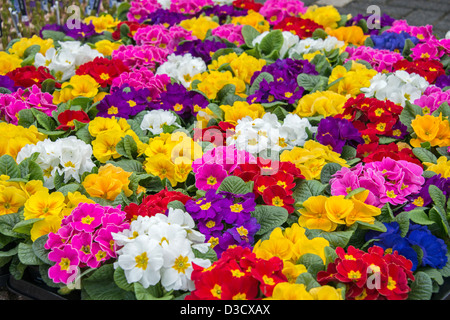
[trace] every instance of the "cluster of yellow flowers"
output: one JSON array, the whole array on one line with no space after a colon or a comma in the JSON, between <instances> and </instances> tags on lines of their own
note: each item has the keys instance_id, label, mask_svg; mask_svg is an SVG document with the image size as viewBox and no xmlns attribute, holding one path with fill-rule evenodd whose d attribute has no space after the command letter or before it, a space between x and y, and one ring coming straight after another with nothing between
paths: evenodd
<instances>
[{"instance_id":1,"label":"cluster of yellow flowers","mask_svg":"<svg viewBox=\"0 0 450 320\"><path fill-rule=\"evenodd\" d=\"M327 197L322 195L311 197L302 203L303 208L298 211L301 213L298 222L301 226L310 229L320 229L327 232L334 231L340 225L350 226L359 221L372 224L375 220L374 217L381 214L381 209L377 207L364 203L370 193L367 189L362 192L358 193L347 199L343 196L333 196Z\"/></svg>"},{"instance_id":2,"label":"cluster of yellow flowers","mask_svg":"<svg viewBox=\"0 0 450 320\"><path fill-rule=\"evenodd\" d=\"M345 96L330 90L324 91L318 91L305 95L299 99L297 106L294 112L292 112L302 117L310 117L318 115L322 115L325 117L330 116L334 116L343 112L343 107L348 99Z\"/></svg>"},{"instance_id":3,"label":"cluster of yellow flowers","mask_svg":"<svg viewBox=\"0 0 450 320\"><path fill-rule=\"evenodd\" d=\"M320 179L320 175L323 167L329 162L337 163L344 167L349 167L344 159L341 158L339 153L334 152L330 148L319 143L313 140L307 140L303 147L295 147L290 150L285 150L281 153L280 158L281 161L288 161L294 163L301 171L303 176L308 180Z\"/></svg>"},{"instance_id":4,"label":"cluster of yellow flowers","mask_svg":"<svg viewBox=\"0 0 450 320\"><path fill-rule=\"evenodd\" d=\"M94 173L87 175L82 184L86 191L91 197L102 198L108 200L114 200L123 191L127 197L131 196L132 191L129 187L131 172L124 171L121 167L117 167L110 163L107 164L99 168L98 173Z\"/></svg>"},{"instance_id":5,"label":"cluster of yellow flowers","mask_svg":"<svg viewBox=\"0 0 450 320\"><path fill-rule=\"evenodd\" d=\"M144 169L149 173L159 177L162 179L168 179L173 187L179 182L181 183L186 181L188 175L192 170L192 162L202 156L202 149L200 145L193 141L193 139L185 133L180 131L171 134L167 133L163 133L156 137L150 139L147 147L144 152L146 157L144 163Z\"/></svg>"},{"instance_id":6,"label":"cluster of yellow flowers","mask_svg":"<svg viewBox=\"0 0 450 320\"><path fill-rule=\"evenodd\" d=\"M416 136L417 137L410 140L410 144L414 147L420 147L422 142L423 143L429 142L432 147L436 146L441 147L450 145L450 125L448 119L443 119L441 113L438 117L428 114L422 116L418 114L415 119L410 123L413 129Z\"/></svg>"},{"instance_id":7,"label":"cluster of yellow flowers","mask_svg":"<svg viewBox=\"0 0 450 320\"><path fill-rule=\"evenodd\" d=\"M64 82L61 86L61 90L56 90L53 95L53 103L57 104L71 100L77 97L83 97L94 98L94 102L100 101L106 94L105 92L99 92L100 85L96 82L94 78L89 75L75 75L68 81Z\"/></svg>"},{"instance_id":8,"label":"cluster of yellow flowers","mask_svg":"<svg viewBox=\"0 0 450 320\"><path fill-rule=\"evenodd\" d=\"M15 159L18 153L25 145L30 144L35 144L39 141L43 141L47 136L39 132L37 128L33 125L27 128L17 125L15 125L3 122L0 122L0 139L2 142L0 145L0 156L5 155L10 155Z\"/></svg>"},{"instance_id":9,"label":"cluster of yellow flowers","mask_svg":"<svg viewBox=\"0 0 450 320\"><path fill-rule=\"evenodd\" d=\"M89 122L88 128L89 132L94 139L92 142L93 152L94 157L98 159L102 164L111 159L116 159L122 156L117 152L116 147L123 137L127 135L131 136L136 143L138 152L138 155L142 155L147 145L141 141L137 135L131 128L126 119L113 117L109 118L97 117Z\"/></svg>"},{"instance_id":10,"label":"cluster of yellow flowers","mask_svg":"<svg viewBox=\"0 0 450 320\"><path fill-rule=\"evenodd\" d=\"M338 81L328 89L344 96L351 96L355 97L359 94L362 87L370 87L370 80L378 73L373 69L369 69L364 65L353 61L350 70L348 70L343 66L338 66L334 67L331 74L329 78L328 84ZM340 79L339 81L336 80Z\"/></svg>"}]
</instances>

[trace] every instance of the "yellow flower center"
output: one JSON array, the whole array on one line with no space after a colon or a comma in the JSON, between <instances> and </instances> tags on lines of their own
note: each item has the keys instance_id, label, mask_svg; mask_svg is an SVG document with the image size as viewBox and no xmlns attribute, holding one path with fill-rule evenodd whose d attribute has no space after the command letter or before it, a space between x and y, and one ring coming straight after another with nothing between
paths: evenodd
<instances>
[{"instance_id":1,"label":"yellow flower center","mask_svg":"<svg viewBox=\"0 0 450 320\"><path fill-rule=\"evenodd\" d=\"M109 107L107 112L109 115L114 114L118 114L118 108L114 106L111 106L110 109Z\"/></svg>"},{"instance_id":2,"label":"yellow flower center","mask_svg":"<svg viewBox=\"0 0 450 320\"><path fill-rule=\"evenodd\" d=\"M213 228L215 226L215 222L211 220L207 222L206 225L207 228Z\"/></svg>"},{"instance_id":3,"label":"yellow flower center","mask_svg":"<svg viewBox=\"0 0 450 320\"><path fill-rule=\"evenodd\" d=\"M210 291L213 296L219 299L221 299L221 295L222 291L221 290L221 286L217 284L216 283L212 290Z\"/></svg>"},{"instance_id":4,"label":"yellow flower center","mask_svg":"<svg viewBox=\"0 0 450 320\"><path fill-rule=\"evenodd\" d=\"M277 196L272 199L272 204L275 206L280 206L280 207L284 205L283 201L284 200L279 197Z\"/></svg>"},{"instance_id":5,"label":"yellow flower center","mask_svg":"<svg viewBox=\"0 0 450 320\"><path fill-rule=\"evenodd\" d=\"M232 204L234 205L230 206L231 211L234 212L240 212L244 209L243 208L241 204Z\"/></svg>"},{"instance_id":6,"label":"yellow flower center","mask_svg":"<svg viewBox=\"0 0 450 320\"><path fill-rule=\"evenodd\" d=\"M65 270L65 271L69 269L70 265L70 260L67 258L61 258L61 260L59 264L61 269L61 270Z\"/></svg>"},{"instance_id":7,"label":"yellow flower center","mask_svg":"<svg viewBox=\"0 0 450 320\"><path fill-rule=\"evenodd\" d=\"M357 279L361 278L361 273L359 271L355 271L351 270L348 274L348 278L353 280L357 280Z\"/></svg>"},{"instance_id":8,"label":"yellow flower center","mask_svg":"<svg viewBox=\"0 0 450 320\"><path fill-rule=\"evenodd\" d=\"M174 269L179 273L183 273L184 274L186 269L191 265L188 261L188 257L183 257L181 254L179 257L175 259L174 265L171 267Z\"/></svg>"},{"instance_id":9,"label":"yellow flower center","mask_svg":"<svg viewBox=\"0 0 450 320\"><path fill-rule=\"evenodd\" d=\"M211 203L209 202L208 202L204 204L199 207L203 210L207 210L211 207Z\"/></svg>"},{"instance_id":10,"label":"yellow flower center","mask_svg":"<svg viewBox=\"0 0 450 320\"><path fill-rule=\"evenodd\" d=\"M92 216L91 218L88 214L88 216L82 218L81 221L83 224L87 224L89 225L95 220Z\"/></svg>"},{"instance_id":11,"label":"yellow flower center","mask_svg":"<svg viewBox=\"0 0 450 320\"><path fill-rule=\"evenodd\" d=\"M148 253L144 252L142 254L135 257L136 267L141 269L146 270L146 269L148 265L148 259L147 254Z\"/></svg>"},{"instance_id":12,"label":"yellow flower center","mask_svg":"<svg viewBox=\"0 0 450 320\"><path fill-rule=\"evenodd\" d=\"M217 183L217 179L213 176L211 176L207 178L207 184L210 185L215 185Z\"/></svg>"},{"instance_id":13,"label":"yellow flower center","mask_svg":"<svg viewBox=\"0 0 450 320\"><path fill-rule=\"evenodd\" d=\"M424 200L423 198L419 196L419 197L414 200L413 203L416 206L422 207L424 204Z\"/></svg>"}]
</instances>

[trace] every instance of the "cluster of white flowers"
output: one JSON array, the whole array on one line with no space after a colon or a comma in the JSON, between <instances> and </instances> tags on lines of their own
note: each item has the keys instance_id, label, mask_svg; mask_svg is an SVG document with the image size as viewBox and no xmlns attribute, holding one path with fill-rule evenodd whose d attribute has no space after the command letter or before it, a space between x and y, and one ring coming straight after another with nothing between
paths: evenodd
<instances>
[{"instance_id":1,"label":"cluster of white flowers","mask_svg":"<svg viewBox=\"0 0 450 320\"><path fill-rule=\"evenodd\" d=\"M83 64L91 61L98 57L103 57L103 54L92 48L87 44L83 44L78 41L67 41L65 42L59 41L60 46L58 49L52 48L48 49L45 54L37 53L35 57L35 67L43 66L48 68L54 75L57 81L64 81L68 80L73 76L74 76L78 67Z\"/></svg>"},{"instance_id":2,"label":"cluster of white flowers","mask_svg":"<svg viewBox=\"0 0 450 320\"><path fill-rule=\"evenodd\" d=\"M91 158L93 154L92 146L74 136L70 136L65 138L61 138L54 141L46 139L35 144L29 144L24 146L18 153L16 160L19 163L28 158L37 152L39 153L36 162L41 168L44 174L44 186L49 189L55 188L54 179L57 173L64 178L64 183L68 183L72 178L81 183L81 175L86 172L90 172L95 165Z\"/></svg>"},{"instance_id":3,"label":"cluster of white flowers","mask_svg":"<svg viewBox=\"0 0 450 320\"><path fill-rule=\"evenodd\" d=\"M308 138L307 127L311 132L315 132L317 128L312 126L306 118L301 118L295 114L287 114L282 124L275 114L268 112L261 118L253 119L248 116L238 120L235 129L235 134L227 138L227 145L235 145L238 150L244 150L253 154L259 154L262 152L274 151L276 153L283 149L291 149L297 146L303 146Z\"/></svg>"},{"instance_id":4,"label":"cluster of white flowers","mask_svg":"<svg viewBox=\"0 0 450 320\"><path fill-rule=\"evenodd\" d=\"M312 53L317 51L326 52L330 51L334 49L342 47L345 43L332 36L329 36L324 39L319 38L317 39L309 38L300 40L296 45L292 46L289 50L288 56L291 57L295 54L300 54L298 55Z\"/></svg>"},{"instance_id":5,"label":"cluster of white flowers","mask_svg":"<svg viewBox=\"0 0 450 320\"><path fill-rule=\"evenodd\" d=\"M298 36L289 31L282 31L283 39L283 43L279 53L280 54L280 58L284 58L284 57L289 50L293 47L294 47L299 43L300 39ZM269 34L269 31L265 31L255 38L253 39L252 44L254 46L261 43L264 38Z\"/></svg>"},{"instance_id":6,"label":"cluster of white flowers","mask_svg":"<svg viewBox=\"0 0 450 320\"><path fill-rule=\"evenodd\" d=\"M146 113L143 118L141 122L140 127L142 130L146 130L150 131L153 135L157 135L163 133L163 126L165 125L169 126L174 125L180 128L182 127L176 122L177 118L173 112L166 110L151 110Z\"/></svg>"},{"instance_id":7,"label":"cluster of white flowers","mask_svg":"<svg viewBox=\"0 0 450 320\"><path fill-rule=\"evenodd\" d=\"M188 88L190 85L194 76L207 70L207 67L205 63L201 58L197 57L193 57L190 53L187 53L183 55L170 54L167 58L167 61L162 64L156 71L156 74L165 74L184 86L184 87Z\"/></svg>"},{"instance_id":8,"label":"cluster of white flowers","mask_svg":"<svg viewBox=\"0 0 450 320\"><path fill-rule=\"evenodd\" d=\"M167 290L187 290L191 291L195 289L191 276L193 269L193 263L206 268L211 265L211 260L198 258L194 254L193 248L205 254L209 247L209 243L205 243L205 236L194 229L195 223L191 216L186 212L180 209L169 208L167 215L161 213L153 216L138 216L136 220L131 221L130 228L120 233L112 233L113 239L120 248L117 252L118 258L113 267L123 269L128 283L139 282L145 289L161 281L161 285Z\"/></svg>"},{"instance_id":9,"label":"cluster of white flowers","mask_svg":"<svg viewBox=\"0 0 450 320\"><path fill-rule=\"evenodd\" d=\"M361 92L365 94L366 97L374 97L379 100L389 100L404 107L406 101L414 102L414 101L422 96L429 84L427 80L419 75L414 73L409 73L400 69L390 74L379 73L372 78L370 82L370 86L366 88L361 88Z\"/></svg>"}]
</instances>

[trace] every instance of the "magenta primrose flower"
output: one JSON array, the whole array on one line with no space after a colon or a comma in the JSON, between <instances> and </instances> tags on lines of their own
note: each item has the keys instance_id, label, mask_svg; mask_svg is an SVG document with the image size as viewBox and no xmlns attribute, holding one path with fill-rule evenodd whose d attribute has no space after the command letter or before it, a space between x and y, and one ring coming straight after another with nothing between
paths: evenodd
<instances>
[{"instance_id":1,"label":"magenta primrose flower","mask_svg":"<svg viewBox=\"0 0 450 320\"><path fill-rule=\"evenodd\" d=\"M56 263L51 267L49 268L48 273L49 277L56 283L62 282L66 284L75 280L78 270L79 259L78 250L74 249L71 245L66 245L61 249L57 248L48 254L48 259Z\"/></svg>"},{"instance_id":2,"label":"magenta primrose flower","mask_svg":"<svg viewBox=\"0 0 450 320\"><path fill-rule=\"evenodd\" d=\"M196 180L196 187L201 190L216 189L220 186L221 182L228 176L227 172L220 164L212 163L208 163L203 165L195 176Z\"/></svg>"}]
</instances>

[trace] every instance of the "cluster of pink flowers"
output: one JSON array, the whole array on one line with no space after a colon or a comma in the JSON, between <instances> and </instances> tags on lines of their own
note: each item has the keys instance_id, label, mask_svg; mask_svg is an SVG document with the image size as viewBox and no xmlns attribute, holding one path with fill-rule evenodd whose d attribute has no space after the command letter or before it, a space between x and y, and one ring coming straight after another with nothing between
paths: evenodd
<instances>
[{"instance_id":1,"label":"cluster of pink flowers","mask_svg":"<svg viewBox=\"0 0 450 320\"><path fill-rule=\"evenodd\" d=\"M157 47L152 45L141 45L137 46L131 45L121 45L118 49L113 51L111 55L113 59L117 59L122 61L128 68L132 69L144 67L154 71L156 70L157 66L165 62L169 53L169 51L164 48Z\"/></svg>"},{"instance_id":2,"label":"cluster of pink flowers","mask_svg":"<svg viewBox=\"0 0 450 320\"><path fill-rule=\"evenodd\" d=\"M332 195L345 195L358 188L364 188L369 190L369 195L365 202L374 206L381 207L388 203L395 205L400 205L407 201L407 196L419 193L421 188L426 179L422 176L423 168L417 164L402 160L394 160L386 156L383 160L371 162L364 165L360 163L351 168L343 168L337 172L330 181Z\"/></svg>"},{"instance_id":3,"label":"cluster of pink flowers","mask_svg":"<svg viewBox=\"0 0 450 320\"><path fill-rule=\"evenodd\" d=\"M435 86L429 86L425 91L423 95L419 98L414 101L414 104L422 107L424 114L428 114L433 112L438 109L441 104L445 102L450 103L450 91L444 91L440 88Z\"/></svg>"},{"instance_id":4,"label":"cluster of pink flowers","mask_svg":"<svg viewBox=\"0 0 450 320\"><path fill-rule=\"evenodd\" d=\"M242 33L242 29L243 25L228 24L224 24L212 30L212 35L217 37L222 38L234 43L239 46L245 43Z\"/></svg>"},{"instance_id":5,"label":"cluster of pink flowers","mask_svg":"<svg viewBox=\"0 0 450 320\"><path fill-rule=\"evenodd\" d=\"M160 74L156 75L151 71L145 68L139 68L141 69L136 69L131 72L125 72L123 73L112 81L112 88L117 87L121 87L124 85L130 86L136 89L149 89L149 94L148 99L152 101L158 98L161 92L165 91L165 86L170 83L170 77L165 74Z\"/></svg>"},{"instance_id":6,"label":"cluster of pink flowers","mask_svg":"<svg viewBox=\"0 0 450 320\"><path fill-rule=\"evenodd\" d=\"M161 4L156 0L134 0L130 2L131 6L127 14L127 20L133 22L139 22L139 23L143 22L149 14L160 8L161 8Z\"/></svg>"},{"instance_id":7,"label":"cluster of pink flowers","mask_svg":"<svg viewBox=\"0 0 450 320\"><path fill-rule=\"evenodd\" d=\"M345 62L352 60L354 61L359 60L364 60L370 63L371 66L378 72L384 72L382 71L392 72L394 71L393 66L396 62L402 60L403 58L402 54L397 52L392 51L385 49L377 49L366 46L362 46L356 47L349 46L345 49L349 54L349 56Z\"/></svg>"},{"instance_id":8,"label":"cluster of pink flowers","mask_svg":"<svg viewBox=\"0 0 450 320\"><path fill-rule=\"evenodd\" d=\"M167 54L171 54L180 41L185 40L193 40L197 37L192 36L192 32L185 29L177 25L168 28L163 25L159 24L160 25L151 25L144 27L138 29L134 35L133 38L138 46L155 46L167 50Z\"/></svg>"},{"instance_id":9,"label":"cluster of pink flowers","mask_svg":"<svg viewBox=\"0 0 450 320\"><path fill-rule=\"evenodd\" d=\"M18 121L18 114L20 110L33 108L43 112L50 117L53 111L57 109L57 106L53 104L53 97L50 93L44 92L36 85L33 86L24 90L20 88L15 92L11 94L0 94L0 116L5 118L6 122L17 125Z\"/></svg>"},{"instance_id":10,"label":"cluster of pink flowers","mask_svg":"<svg viewBox=\"0 0 450 320\"><path fill-rule=\"evenodd\" d=\"M214 2L211 0L173 0L172 2L171 0L170 11L173 12L187 14L194 14L200 11L203 7L208 6L213 6Z\"/></svg>"},{"instance_id":11,"label":"cluster of pink flowers","mask_svg":"<svg viewBox=\"0 0 450 320\"><path fill-rule=\"evenodd\" d=\"M303 2L298 0L267 0L261 8L259 12L262 15L268 20L271 25L275 25L287 17L293 16L297 16L300 14L304 14L307 10Z\"/></svg>"},{"instance_id":12,"label":"cluster of pink flowers","mask_svg":"<svg viewBox=\"0 0 450 320\"><path fill-rule=\"evenodd\" d=\"M420 42L429 42L427 41L432 40L436 39L434 35L433 34L433 27L432 25L420 26L412 26L408 24L406 20L397 20L393 22L392 27L389 28L389 32L393 32L397 33L406 32L411 35L418 38Z\"/></svg>"},{"instance_id":13,"label":"cluster of pink flowers","mask_svg":"<svg viewBox=\"0 0 450 320\"><path fill-rule=\"evenodd\" d=\"M245 150L237 150L233 144L228 146L220 146L205 152L201 158L195 160L192 164L192 169L195 174L196 180L196 187L201 190L213 189L217 189L218 187L225 178L230 175L238 168L240 164L256 163L256 158Z\"/></svg>"},{"instance_id":14,"label":"cluster of pink flowers","mask_svg":"<svg viewBox=\"0 0 450 320\"><path fill-rule=\"evenodd\" d=\"M49 233L45 248L50 251L47 258L56 263L49 270L49 277L56 283L62 282L66 284L75 280L80 268L86 267L97 268L103 263L111 258L117 258L115 243L111 234L120 232L129 227L129 223L126 220L126 213L121 210L119 206L115 208L94 203L80 203L77 207L72 210L71 214L62 219L61 226L57 233Z\"/></svg>"}]
</instances>

